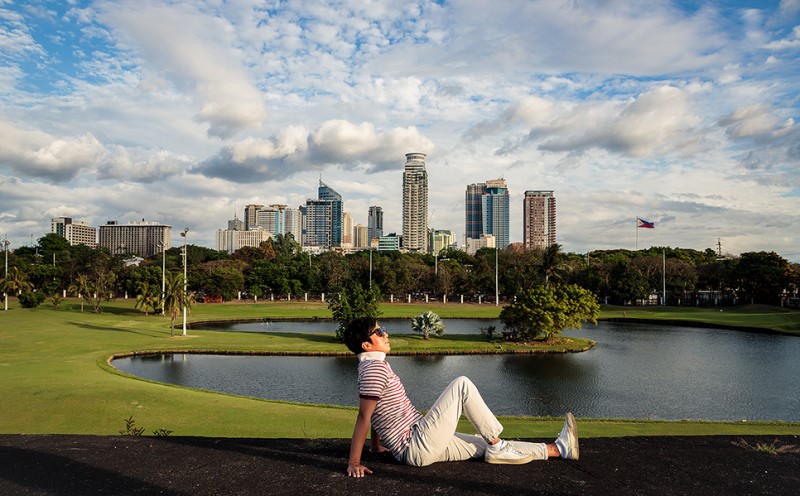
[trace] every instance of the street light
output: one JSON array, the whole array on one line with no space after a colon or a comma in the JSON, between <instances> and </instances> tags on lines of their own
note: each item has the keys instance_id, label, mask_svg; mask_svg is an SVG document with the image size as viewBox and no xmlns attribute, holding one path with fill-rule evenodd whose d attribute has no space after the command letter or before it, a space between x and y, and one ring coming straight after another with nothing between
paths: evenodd
<instances>
[{"instance_id":1,"label":"street light","mask_svg":"<svg viewBox=\"0 0 800 496\"><path fill-rule=\"evenodd\" d=\"M499 258L498 254L500 249L496 246L495 247L495 279L496 295L495 302L496 306L499 306L499 264L498 262Z\"/></svg>"},{"instance_id":2,"label":"street light","mask_svg":"<svg viewBox=\"0 0 800 496\"><path fill-rule=\"evenodd\" d=\"M369 252L369 286L371 290L372 284L372 274L373 254L373 250L371 246L370 245Z\"/></svg>"},{"instance_id":3,"label":"street light","mask_svg":"<svg viewBox=\"0 0 800 496\"><path fill-rule=\"evenodd\" d=\"M7 238L3 242L4 246L5 258L5 276L4 283L7 284L8 278L8 252L9 242ZM8 296L4 286L4 311L8 311Z\"/></svg>"},{"instance_id":4,"label":"street light","mask_svg":"<svg viewBox=\"0 0 800 496\"><path fill-rule=\"evenodd\" d=\"M184 280L183 297L183 326L182 335L186 336L187 332L187 263L187 255L188 251L187 246L187 241L189 229L186 226L183 231L179 234L184 238L183 251Z\"/></svg>"},{"instance_id":5,"label":"street light","mask_svg":"<svg viewBox=\"0 0 800 496\"><path fill-rule=\"evenodd\" d=\"M166 248L163 241L158 243L158 245L162 251L162 276L161 299L161 304L162 316L165 315L165 254Z\"/></svg>"}]
</instances>

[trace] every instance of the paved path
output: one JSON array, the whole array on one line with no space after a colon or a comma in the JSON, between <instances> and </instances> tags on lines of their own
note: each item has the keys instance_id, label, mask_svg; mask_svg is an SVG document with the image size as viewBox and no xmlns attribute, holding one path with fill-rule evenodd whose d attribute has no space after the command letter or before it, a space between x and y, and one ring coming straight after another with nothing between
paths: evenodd
<instances>
[{"instance_id":1,"label":"paved path","mask_svg":"<svg viewBox=\"0 0 800 496\"><path fill-rule=\"evenodd\" d=\"M436 464L422 469L400 465L388 456L365 454L364 463L376 473L363 479L347 478L344 473L349 447L349 439L258 439L42 435L0 435L0 495L146 495L153 494L176 495L362 495L510 495L525 494L758 495L800 494L800 437L792 436L730 437L726 436L597 438L581 440L581 460L574 462L554 460L518 466L496 466L476 461ZM752 447L762 444L776 446L785 452L776 454L748 448L744 443Z\"/></svg>"}]
</instances>

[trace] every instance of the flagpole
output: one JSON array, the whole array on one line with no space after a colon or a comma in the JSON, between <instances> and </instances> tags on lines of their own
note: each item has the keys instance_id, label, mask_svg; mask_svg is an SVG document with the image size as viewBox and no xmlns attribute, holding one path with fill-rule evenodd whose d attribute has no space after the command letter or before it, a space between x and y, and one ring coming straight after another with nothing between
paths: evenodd
<instances>
[{"instance_id":1,"label":"flagpole","mask_svg":"<svg viewBox=\"0 0 800 496\"><path fill-rule=\"evenodd\" d=\"M636 242L635 247L636 245L636 251L638 251L638 217L636 218L635 219L634 225L635 229L635 236Z\"/></svg>"},{"instance_id":2,"label":"flagpole","mask_svg":"<svg viewBox=\"0 0 800 496\"><path fill-rule=\"evenodd\" d=\"M665 281L665 251L666 250L662 249L662 306L666 306L666 302Z\"/></svg>"}]
</instances>

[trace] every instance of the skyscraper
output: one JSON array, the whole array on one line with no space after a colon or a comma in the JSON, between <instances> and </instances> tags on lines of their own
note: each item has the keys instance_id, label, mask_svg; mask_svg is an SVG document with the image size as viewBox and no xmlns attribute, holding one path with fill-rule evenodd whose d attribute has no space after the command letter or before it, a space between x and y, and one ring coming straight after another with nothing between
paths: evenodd
<instances>
[{"instance_id":1,"label":"skyscraper","mask_svg":"<svg viewBox=\"0 0 800 496\"><path fill-rule=\"evenodd\" d=\"M524 195L523 206L523 242L526 249L535 248L543 249L556 243L556 200L552 191L526 191Z\"/></svg>"},{"instance_id":2,"label":"skyscraper","mask_svg":"<svg viewBox=\"0 0 800 496\"><path fill-rule=\"evenodd\" d=\"M311 199L306 200L305 217L305 228L303 238L303 245L329 248L342 245L342 197L334 190L320 180L317 200Z\"/></svg>"},{"instance_id":3,"label":"skyscraper","mask_svg":"<svg viewBox=\"0 0 800 496\"><path fill-rule=\"evenodd\" d=\"M428 188L427 173L425 169L425 153L408 153L404 164L403 181L403 247L410 251L429 252L428 216Z\"/></svg>"},{"instance_id":4,"label":"skyscraper","mask_svg":"<svg viewBox=\"0 0 800 496\"><path fill-rule=\"evenodd\" d=\"M501 178L479 183L467 185L465 200L465 212L466 216L465 235L466 239L479 239L481 235L493 235L496 241L496 247L505 248L509 243L509 194L505 180Z\"/></svg>"},{"instance_id":5,"label":"skyscraper","mask_svg":"<svg viewBox=\"0 0 800 496\"><path fill-rule=\"evenodd\" d=\"M368 238L370 242L375 237L380 238L383 234L383 216L382 207L378 206L370 206L368 213Z\"/></svg>"},{"instance_id":6,"label":"skyscraper","mask_svg":"<svg viewBox=\"0 0 800 496\"><path fill-rule=\"evenodd\" d=\"M477 183L467 185L465 200L465 215L466 213L465 234L465 238L478 239L482 233L482 206L481 199L486 189L486 183Z\"/></svg>"}]
</instances>

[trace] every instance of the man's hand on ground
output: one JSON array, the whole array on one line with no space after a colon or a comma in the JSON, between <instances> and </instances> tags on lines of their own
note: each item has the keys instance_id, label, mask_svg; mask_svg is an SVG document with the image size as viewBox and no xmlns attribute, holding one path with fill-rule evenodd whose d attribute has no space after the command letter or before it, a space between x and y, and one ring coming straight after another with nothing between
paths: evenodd
<instances>
[{"instance_id":1,"label":"man's hand on ground","mask_svg":"<svg viewBox=\"0 0 800 496\"><path fill-rule=\"evenodd\" d=\"M374 473L369 469L361 464L349 463L348 465L347 472L348 476L361 478L368 474Z\"/></svg>"}]
</instances>

